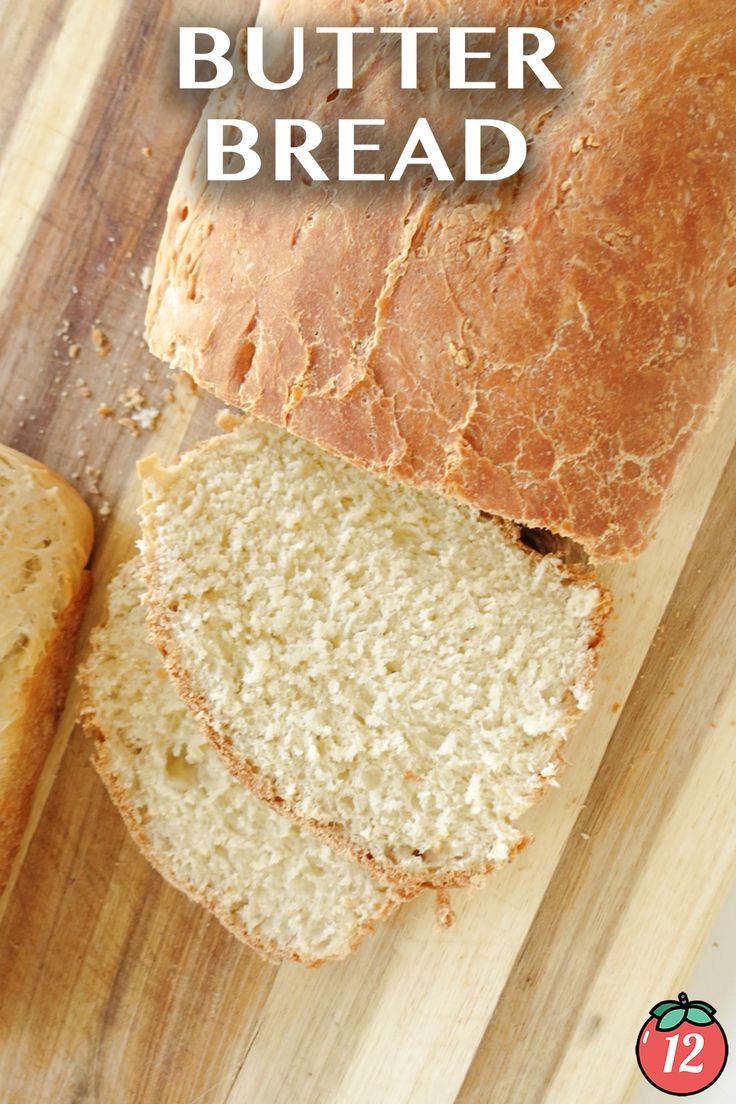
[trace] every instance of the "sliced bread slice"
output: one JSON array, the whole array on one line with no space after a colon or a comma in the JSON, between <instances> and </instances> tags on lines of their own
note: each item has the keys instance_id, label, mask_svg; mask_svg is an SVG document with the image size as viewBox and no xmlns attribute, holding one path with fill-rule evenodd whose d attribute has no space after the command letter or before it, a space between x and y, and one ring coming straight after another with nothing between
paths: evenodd
<instances>
[{"instance_id":1,"label":"sliced bread slice","mask_svg":"<svg viewBox=\"0 0 736 1104\"><path fill-rule=\"evenodd\" d=\"M213 912L232 933L270 960L290 959L310 965L349 954L378 921L388 916L402 900L400 894L375 882L368 873L269 809L227 771L172 687L148 634L138 560L121 568L109 589L107 623L93 632L91 651L81 673L84 698L83 723L96 740L93 762L141 850L166 879Z\"/></svg>"},{"instance_id":2,"label":"sliced bread slice","mask_svg":"<svg viewBox=\"0 0 736 1104\"><path fill-rule=\"evenodd\" d=\"M93 542L92 513L77 492L58 474L36 460L0 444L0 889L6 884L30 814L36 786L53 741L59 715L65 701L75 653L75 643L91 584L91 575L85 570Z\"/></svg>"},{"instance_id":3,"label":"sliced bread slice","mask_svg":"<svg viewBox=\"0 0 736 1104\"><path fill-rule=\"evenodd\" d=\"M517 531L431 492L390 485L277 428L248 423L197 448L166 470L153 457L140 466L146 492L141 517L153 632L180 691L235 774L267 801L384 877L405 885L453 886L476 880L509 859L525 841L514 821L550 784L560 769L562 744L577 714L587 707L608 598L592 580L571 574L556 558L533 553L519 544Z\"/></svg>"}]
</instances>

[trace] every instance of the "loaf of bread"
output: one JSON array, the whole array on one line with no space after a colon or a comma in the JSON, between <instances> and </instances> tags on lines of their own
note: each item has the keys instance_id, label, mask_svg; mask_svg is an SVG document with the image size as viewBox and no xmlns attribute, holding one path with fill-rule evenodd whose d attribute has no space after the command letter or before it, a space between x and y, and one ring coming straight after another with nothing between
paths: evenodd
<instances>
[{"instance_id":1,"label":"loaf of bread","mask_svg":"<svg viewBox=\"0 0 736 1104\"><path fill-rule=\"evenodd\" d=\"M510 119L532 144L524 171L502 183L429 185L419 175L400 183L282 185L206 183L204 122L194 135L172 195L150 298L147 329L151 349L224 399L378 473L457 496L491 513L574 538L599 559L631 556L649 542L676 474L719 401L736 358L736 206L736 24L732 0L627 0L527 2L507 0L493 6L493 25L544 25L557 36L552 64L563 89L486 92L475 115ZM330 94L335 62L326 47L290 92L260 93L242 77L212 100L207 112L251 121L268 134L273 116L311 118L332 134L338 117L385 119L385 131L406 138L417 112L433 119L456 103L459 121L467 108L443 82L426 78L418 104L399 91L397 47L376 36L374 65L363 54L355 93ZM372 24L487 25L489 5L476 1L458 5L411 0L398 18L391 3L348 5L329 0L313 15L303 0L264 0L261 20L269 24Z\"/></svg>"},{"instance_id":2,"label":"loaf of bread","mask_svg":"<svg viewBox=\"0 0 736 1104\"><path fill-rule=\"evenodd\" d=\"M83 500L64 480L41 463L0 444L0 720L0 889L5 883L26 823L36 783L54 735L56 722L65 699L74 652L75 639L85 606L91 579L85 569L93 541L92 515Z\"/></svg>"},{"instance_id":3,"label":"loaf of bread","mask_svg":"<svg viewBox=\"0 0 736 1104\"><path fill-rule=\"evenodd\" d=\"M400 904L400 893L380 885L355 864L339 856L262 803L230 775L175 692L148 636L138 560L129 562L119 572L109 588L107 623L93 632L91 651L81 673L84 698L83 722L95 741L94 764L141 850L166 879L213 912L232 933L270 960L290 959L311 965L348 954L377 923Z\"/></svg>"},{"instance_id":4,"label":"loaf of bread","mask_svg":"<svg viewBox=\"0 0 736 1104\"><path fill-rule=\"evenodd\" d=\"M525 550L513 529L430 492L392 486L266 423L246 424L185 454L172 468L162 468L155 457L143 462L142 539L153 633L181 693L234 773L266 801L367 866L376 876L407 887L464 885L506 862L525 842L514 821L553 781L560 768L562 744L578 713L587 707L608 598L592 580L571 575L557 559Z\"/></svg>"}]
</instances>

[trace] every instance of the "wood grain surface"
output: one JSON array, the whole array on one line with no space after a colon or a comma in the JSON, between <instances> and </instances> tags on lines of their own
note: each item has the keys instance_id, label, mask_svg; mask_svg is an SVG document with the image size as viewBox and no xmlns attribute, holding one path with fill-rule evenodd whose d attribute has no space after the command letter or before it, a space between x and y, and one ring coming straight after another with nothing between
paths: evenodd
<instances>
[{"instance_id":1,"label":"wood grain surface","mask_svg":"<svg viewBox=\"0 0 736 1104\"><path fill-rule=\"evenodd\" d=\"M653 545L637 562L604 569L616 601L594 707L570 743L563 784L525 819L537 842L481 890L454 893L456 925L435 933L429 896L412 903L349 960L314 971L266 965L159 878L138 855L89 764L73 690L37 798L27 840L0 909L0 1100L9 1104L434 1104L623 1104L640 1081L632 1046L651 1003L679 992L733 876L736 856L736 808L732 793L736 739L736 396L732 396L689 468ZM176 89L177 34L179 25L235 26L254 17L254 3L139 0L8 0L3 4L0 55L5 90L0 118L0 374L0 439L51 464L75 482L97 513L96 584L87 625L99 617L107 578L135 541L136 459L154 450L170 459L182 446L212 432L218 405L153 361L141 342L147 266L153 261L169 188L201 101ZM160 415L154 429L135 434L128 419L142 403ZM97 325L113 346L101 357L91 335Z\"/></svg>"}]
</instances>

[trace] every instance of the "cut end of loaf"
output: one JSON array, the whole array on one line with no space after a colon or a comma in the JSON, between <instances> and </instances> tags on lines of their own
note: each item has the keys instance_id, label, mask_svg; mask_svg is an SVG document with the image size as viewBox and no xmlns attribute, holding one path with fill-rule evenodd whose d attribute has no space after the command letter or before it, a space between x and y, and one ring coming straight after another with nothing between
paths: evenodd
<instances>
[{"instance_id":1,"label":"cut end of loaf","mask_svg":"<svg viewBox=\"0 0 736 1104\"><path fill-rule=\"evenodd\" d=\"M90 587L90 578L85 569L93 541L92 513L77 492L56 473L36 460L0 444L0 889L6 883L14 854L22 839L38 777L54 736L56 722L64 702L73 663L76 637Z\"/></svg>"},{"instance_id":2,"label":"cut end of loaf","mask_svg":"<svg viewBox=\"0 0 736 1104\"><path fill-rule=\"evenodd\" d=\"M594 582L520 546L515 531L430 492L391 486L281 431L262 424L244 424L233 433L204 444L167 470L150 469L141 514L152 621L166 664L230 768L265 799L386 877L405 885L464 885L508 861L525 839L514 823L551 783L560 769L560 749L577 715L590 705L596 654L609 599Z\"/></svg>"},{"instance_id":3,"label":"cut end of loaf","mask_svg":"<svg viewBox=\"0 0 736 1104\"><path fill-rule=\"evenodd\" d=\"M0 616L0 732L13 720L24 691L24 683L32 674L56 632L56 622L78 593L93 542L93 524L90 510L75 490L54 472L33 459L5 446L0 445Z\"/></svg>"}]
</instances>

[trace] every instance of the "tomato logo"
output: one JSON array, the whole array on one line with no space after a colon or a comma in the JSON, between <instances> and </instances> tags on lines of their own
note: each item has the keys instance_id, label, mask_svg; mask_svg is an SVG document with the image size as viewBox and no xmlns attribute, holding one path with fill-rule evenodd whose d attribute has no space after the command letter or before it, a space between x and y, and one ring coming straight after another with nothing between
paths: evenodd
<instances>
[{"instance_id":1,"label":"tomato logo","mask_svg":"<svg viewBox=\"0 0 736 1104\"><path fill-rule=\"evenodd\" d=\"M651 1009L650 1017L641 1028L636 1045L637 1061L644 1076L655 1087L673 1096L687 1096L699 1093L713 1085L725 1068L728 1055L728 1043L722 1027L715 1017L716 1008L704 1001L690 1001L685 993L680 993L677 1001L671 1000L663 1001Z\"/></svg>"}]
</instances>

